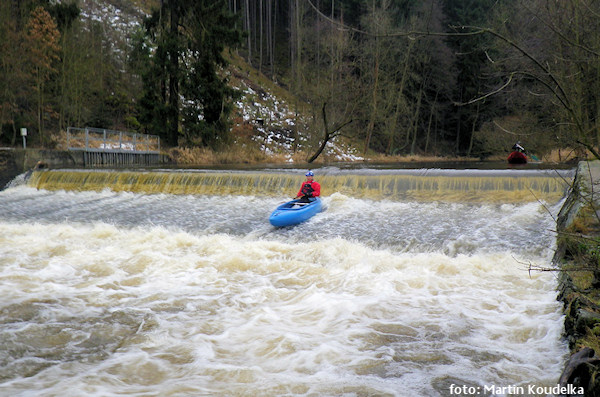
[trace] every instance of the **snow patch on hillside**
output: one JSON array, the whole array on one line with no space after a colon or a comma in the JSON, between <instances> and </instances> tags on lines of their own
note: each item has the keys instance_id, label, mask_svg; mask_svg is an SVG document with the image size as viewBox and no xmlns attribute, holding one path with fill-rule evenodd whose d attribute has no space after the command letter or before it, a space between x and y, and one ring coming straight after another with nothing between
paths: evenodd
<instances>
[{"instance_id":1,"label":"snow patch on hillside","mask_svg":"<svg viewBox=\"0 0 600 397\"><path fill-rule=\"evenodd\" d=\"M125 37L135 29L141 25L141 21L146 15L140 10L132 6L122 8L108 1L86 0L80 0L81 18L103 23L107 24L115 31L121 34ZM126 4L126 2L120 2L120 4Z\"/></svg>"},{"instance_id":2,"label":"snow patch on hillside","mask_svg":"<svg viewBox=\"0 0 600 397\"><path fill-rule=\"evenodd\" d=\"M255 132L252 140L259 144L260 149L268 155L279 153L285 154L289 162L293 162L292 153L296 150L311 152L317 149L310 147L311 137L308 120L304 115L294 113L286 102L273 94L267 89L261 88L257 90L241 79L241 87L234 87L241 93L241 98L236 101L236 111L244 123L251 124ZM339 161L359 161L364 159L359 156L356 149L335 138L328 142L322 154ZM318 141L318 137L312 141Z\"/></svg>"},{"instance_id":3,"label":"snow patch on hillside","mask_svg":"<svg viewBox=\"0 0 600 397\"><path fill-rule=\"evenodd\" d=\"M295 113L287 103L273 94L267 89L255 85L248 80L240 79L240 87L233 87L240 92L241 98L235 102L237 119L253 129L251 140L255 142L262 151L269 155L277 153L282 154L291 162L294 151L314 152L320 143L318 135L312 136L308 117ZM103 24L112 49L117 56L124 62L127 56L128 41L134 31L139 28L146 14L128 1L112 0L80 0L79 4L81 12L80 17L83 22L91 22ZM341 139L333 138L326 146L322 154L338 161L352 161L363 160L356 149L345 143ZM241 127L240 123L235 127Z\"/></svg>"}]
</instances>

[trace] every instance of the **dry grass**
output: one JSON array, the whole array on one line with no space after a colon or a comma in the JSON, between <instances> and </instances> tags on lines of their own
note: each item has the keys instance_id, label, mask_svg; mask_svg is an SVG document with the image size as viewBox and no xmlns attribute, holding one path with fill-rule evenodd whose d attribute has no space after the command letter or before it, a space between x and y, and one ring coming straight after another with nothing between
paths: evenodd
<instances>
[{"instance_id":1,"label":"dry grass","mask_svg":"<svg viewBox=\"0 0 600 397\"><path fill-rule=\"evenodd\" d=\"M455 157L436 156L418 155L402 155L392 156L380 154L375 154L366 157L365 162L384 163L395 163L418 162L441 162L458 161L462 162L475 161L479 161L479 158Z\"/></svg>"},{"instance_id":2,"label":"dry grass","mask_svg":"<svg viewBox=\"0 0 600 397\"><path fill-rule=\"evenodd\" d=\"M66 130L65 132L64 130L57 133L51 134L49 140L48 147L60 150L67 150L68 148L67 141L67 137Z\"/></svg>"},{"instance_id":3,"label":"dry grass","mask_svg":"<svg viewBox=\"0 0 600 397\"><path fill-rule=\"evenodd\" d=\"M302 152L297 152L293 154L280 153L268 154L258 149L246 145L242 146L234 146L222 151L216 151L206 148L173 148L168 150L167 153L175 163L183 165L207 165L230 164L284 164L288 163L303 164L312 153ZM421 162L474 161L479 161L475 158L428 156L415 155L403 156L390 156L379 154L366 157L364 160L358 160L359 162L374 163L398 163ZM339 161L333 156L324 153L316 159L314 163L319 164L326 164Z\"/></svg>"},{"instance_id":4,"label":"dry grass","mask_svg":"<svg viewBox=\"0 0 600 397\"><path fill-rule=\"evenodd\" d=\"M176 164L189 165L234 164L267 164L304 163L314 153L298 152L293 154L279 153L266 153L253 146L253 142L250 138L254 130L246 131L247 136L241 137L239 131L235 133L245 144L238 144L221 151L214 151L207 148L186 148L180 147L167 149L166 152ZM366 156L364 160L358 160L368 163L399 163L422 162L448 162L452 161L461 162L480 161L476 158L417 155L391 156L377 153ZM595 158L591 153L571 148L554 149L539 160L549 163L562 163ZM66 130L53 134L49 137L48 147L60 150L67 150ZM336 158L323 154L314 162L318 164L337 162ZM506 161L506 153L489 156L487 161Z\"/></svg>"},{"instance_id":5,"label":"dry grass","mask_svg":"<svg viewBox=\"0 0 600 397\"><path fill-rule=\"evenodd\" d=\"M216 151L206 148L173 148L168 150L167 153L175 163L183 165L208 165L231 164L268 164L266 163L280 164L289 163L290 159L295 163L304 161L305 157L302 153L298 153L291 156L283 154L268 154L257 149L248 147L237 148L233 147L220 151Z\"/></svg>"},{"instance_id":6,"label":"dry grass","mask_svg":"<svg viewBox=\"0 0 600 397\"><path fill-rule=\"evenodd\" d=\"M579 160L593 159L593 155L588 151L584 151L580 149L566 148L561 149L555 149L543 156L541 160L545 162L557 163L561 163Z\"/></svg>"}]
</instances>

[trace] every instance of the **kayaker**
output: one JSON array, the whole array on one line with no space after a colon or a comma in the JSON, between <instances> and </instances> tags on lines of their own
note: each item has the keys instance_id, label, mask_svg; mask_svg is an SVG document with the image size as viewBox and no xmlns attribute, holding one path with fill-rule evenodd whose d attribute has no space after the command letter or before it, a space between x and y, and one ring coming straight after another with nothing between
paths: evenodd
<instances>
[{"instance_id":1,"label":"kayaker","mask_svg":"<svg viewBox=\"0 0 600 397\"><path fill-rule=\"evenodd\" d=\"M310 202L312 198L320 196L320 184L314 180L314 173L310 170L305 174L306 178L306 181L302 183L301 187L295 199L300 198L300 202Z\"/></svg>"},{"instance_id":2,"label":"kayaker","mask_svg":"<svg viewBox=\"0 0 600 397\"><path fill-rule=\"evenodd\" d=\"M526 154L526 150L521 146L519 141L516 141L518 142L514 144L512 148L513 151L521 152Z\"/></svg>"}]
</instances>

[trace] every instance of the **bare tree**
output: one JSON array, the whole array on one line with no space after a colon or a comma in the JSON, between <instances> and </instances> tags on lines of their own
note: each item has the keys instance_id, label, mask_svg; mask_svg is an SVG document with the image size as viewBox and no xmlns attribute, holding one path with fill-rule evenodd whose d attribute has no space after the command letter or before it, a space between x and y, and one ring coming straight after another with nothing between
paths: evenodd
<instances>
[{"instance_id":1,"label":"bare tree","mask_svg":"<svg viewBox=\"0 0 600 397\"><path fill-rule=\"evenodd\" d=\"M326 109L327 104L328 103L324 102L322 107L323 129L323 137L320 146L314 154L308 158L307 162L311 163L318 158L318 157L326 147L327 143L333 139L341 133L342 128L351 123L352 123L353 119L349 119L330 127L327 120L327 116Z\"/></svg>"}]
</instances>

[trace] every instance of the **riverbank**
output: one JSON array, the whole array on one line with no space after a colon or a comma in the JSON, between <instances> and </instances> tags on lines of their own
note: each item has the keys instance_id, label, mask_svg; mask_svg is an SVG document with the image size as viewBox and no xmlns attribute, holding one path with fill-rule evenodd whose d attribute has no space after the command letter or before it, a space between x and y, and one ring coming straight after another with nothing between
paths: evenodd
<instances>
[{"instance_id":1,"label":"riverbank","mask_svg":"<svg viewBox=\"0 0 600 397\"><path fill-rule=\"evenodd\" d=\"M572 355L566 365L560 380L561 385L569 384L586 389L586 396L600 396L600 358L596 354L600 349L600 180L600 160L592 162L580 162L571 192L557 219L557 250L553 261L559 272L559 292L558 299L564 304L565 326L564 333L569 345Z\"/></svg>"}]
</instances>

